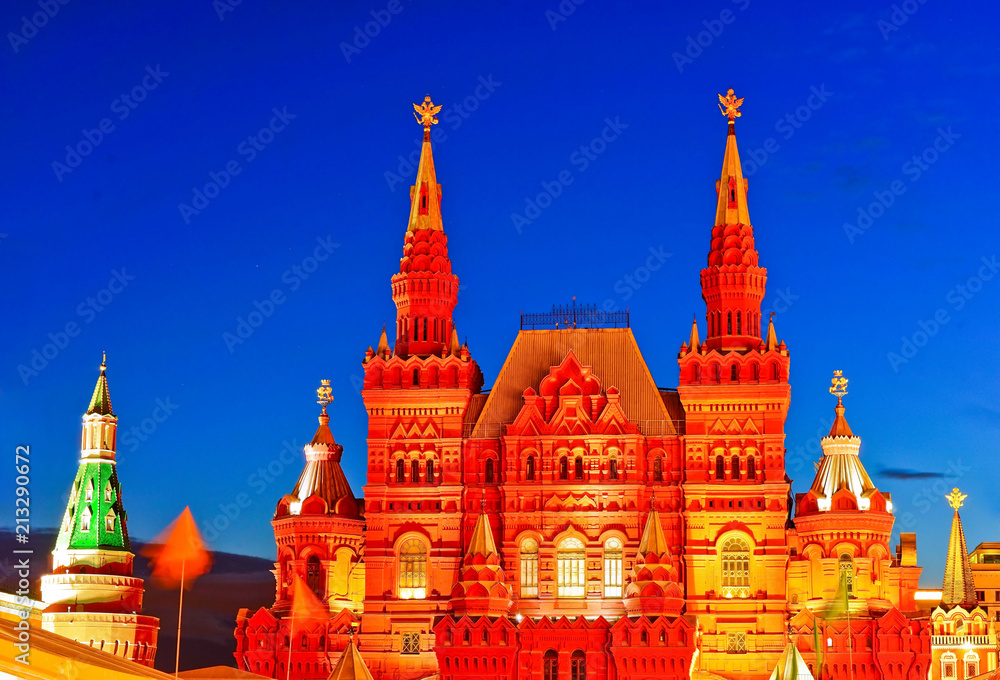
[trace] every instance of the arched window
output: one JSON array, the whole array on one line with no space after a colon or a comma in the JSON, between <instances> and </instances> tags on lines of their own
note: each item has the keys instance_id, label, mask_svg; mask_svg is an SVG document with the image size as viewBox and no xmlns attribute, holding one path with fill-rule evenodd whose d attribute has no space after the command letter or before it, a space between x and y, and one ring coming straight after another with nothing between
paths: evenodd
<instances>
[{"instance_id":1,"label":"arched window","mask_svg":"<svg viewBox=\"0 0 1000 680\"><path fill-rule=\"evenodd\" d=\"M732 536L724 541L721 552L722 572L722 596L728 598L746 598L750 596L750 550L748 542L740 536Z\"/></svg>"},{"instance_id":2,"label":"arched window","mask_svg":"<svg viewBox=\"0 0 1000 680\"><path fill-rule=\"evenodd\" d=\"M543 658L543 680L558 680L558 655L556 651L551 649L546 651Z\"/></svg>"},{"instance_id":3,"label":"arched window","mask_svg":"<svg viewBox=\"0 0 1000 680\"><path fill-rule=\"evenodd\" d=\"M941 678L946 680L956 678L957 656L951 652L947 652L941 655Z\"/></svg>"},{"instance_id":4,"label":"arched window","mask_svg":"<svg viewBox=\"0 0 1000 680\"><path fill-rule=\"evenodd\" d=\"M571 660L571 680L586 680L586 660L585 653L581 650L576 650L572 653Z\"/></svg>"},{"instance_id":5,"label":"arched window","mask_svg":"<svg viewBox=\"0 0 1000 680\"><path fill-rule=\"evenodd\" d=\"M559 465L559 479L564 480L568 479L568 463L567 458L564 456L560 458Z\"/></svg>"},{"instance_id":6,"label":"arched window","mask_svg":"<svg viewBox=\"0 0 1000 680\"><path fill-rule=\"evenodd\" d=\"M412 383L414 387L419 387L420 379L420 374L419 369L414 369L413 374L413 378Z\"/></svg>"},{"instance_id":7,"label":"arched window","mask_svg":"<svg viewBox=\"0 0 1000 680\"><path fill-rule=\"evenodd\" d=\"M723 480L725 477L725 461L723 455L718 455L716 458L716 468L715 475L717 480Z\"/></svg>"},{"instance_id":8,"label":"arched window","mask_svg":"<svg viewBox=\"0 0 1000 680\"><path fill-rule=\"evenodd\" d=\"M662 482L663 480L662 457L656 456L653 461L653 481Z\"/></svg>"},{"instance_id":9,"label":"arched window","mask_svg":"<svg viewBox=\"0 0 1000 680\"><path fill-rule=\"evenodd\" d=\"M979 674L979 657L977 653L973 651L968 651L964 656L963 660L966 672L965 675L966 678L971 678Z\"/></svg>"},{"instance_id":10,"label":"arched window","mask_svg":"<svg viewBox=\"0 0 1000 680\"><path fill-rule=\"evenodd\" d=\"M538 542L531 538L528 538L522 541L520 548L520 596L523 598L534 598L538 596Z\"/></svg>"},{"instance_id":11,"label":"arched window","mask_svg":"<svg viewBox=\"0 0 1000 680\"><path fill-rule=\"evenodd\" d=\"M699 364L694 364L693 371L693 382L699 382L701 378L701 368Z\"/></svg>"},{"instance_id":12,"label":"arched window","mask_svg":"<svg viewBox=\"0 0 1000 680\"><path fill-rule=\"evenodd\" d=\"M618 480L618 468L617 461L614 457L609 460L609 469L608 478L611 480Z\"/></svg>"},{"instance_id":13,"label":"arched window","mask_svg":"<svg viewBox=\"0 0 1000 680\"><path fill-rule=\"evenodd\" d=\"M576 480L582 480L584 476L584 466L583 457L577 456L574 463L574 475Z\"/></svg>"},{"instance_id":14,"label":"arched window","mask_svg":"<svg viewBox=\"0 0 1000 680\"><path fill-rule=\"evenodd\" d=\"M727 335L731 335L732 333L732 312L727 312Z\"/></svg>"},{"instance_id":15,"label":"arched window","mask_svg":"<svg viewBox=\"0 0 1000 680\"><path fill-rule=\"evenodd\" d=\"M420 482L420 467L419 460L416 459L412 459L410 465L410 482L416 484Z\"/></svg>"},{"instance_id":16,"label":"arched window","mask_svg":"<svg viewBox=\"0 0 1000 680\"><path fill-rule=\"evenodd\" d=\"M399 567L399 597L403 599L422 599L426 597L426 549L422 541L412 538L405 541L400 548Z\"/></svg>"},{"instance_id":17,"label":"arched window","mask_svg":"<svg viewBox=\"0 0 1000 680\"><path fill-rule=\"evenodd\" d=\"M493 459L487 459L485 465L485 472L484 479L485 483L491 484L494 483L494 463Z\"/></svg>"},{"instance_id":18,"label":"arched window","mask_svg":"<svg viewBox=\"0 0 1000 680\"><path fill-rule=\"evenodd\" d=\"M584 544L578 539L570 537L562 540L557 548L557 559L558 597L581 598L585 595L586 570Z\"/></svg>"},{"instance_id":19,"label":"arched window","mask_svg":"<svg viewBox=\"0 0 1000 680\"><path fill-rule=\"evenodd\" d=\"M755 459L753 455L747 457L747 479L752 480L756 480Z\"/></svg>"},{"instance_id":20,"label":"arched window","mask_svg":"<svg viewBox=\"0 0 1000 680\"><path fill-rule=\"evenodd\" d=\"M306 564L306 584L321 601L325 596L325 590L323 582L321 565L319 557L314 554L308 557Z\"/></svg>"},{"instance_id":21,"label":"arched window","mask_svg":"<svg viewBox=\"0 0 1000 680\"><path fill-rule=\"evenodd\" d=\"M604 545L604 597L609 598L620 598L622 594L623 548L622 542L619 538L613 537L607 540Z\"/></svg>"},{"instance_id":22,"label":"arched window","mask_svg":"<svg viewBox=\"0 0 1000 680\"><path fill-rule=\"evenodd\" d=\"M435 483L435 476L434 461L430 458L426 463L426 483Z\"/></svg>"},{"instance_id":23,"label":"arched window","mask_svg":"<svg viewBox=\"0 0 1000 680\"><path fill-rule=\"evenodd\" d=\"M740 311L737 311L736 316L736 335L742 335L741 313Z\"/></svg>"},{"instance_id":24,"label":"arched window","mask_svg":"<svg viewBox=\"0 0 1000 680\"><path fill-rule=\"evenodd\" d=\"M734 480L738 480L740 477L740 459L738 455L733 455L731 459L731 478Z\"/></svg>"},{"instance_id":25,"label":"arched window","mask_svg":"<svg viewBox=\"0 0 1000 680\"><path fill-rule=\"evenodd\" d=\"M525 477L527 481L534 481L535 475L535 460L534 456L528 456L526 463L526 470Z\"/></svg>"},{"instance_id":26,"label":"arched window","mask_svg":"<svg viewBox=\"0 0 1000 680\"><path fill-rule=\"evenodd\" d=\"M721 366L717 363L712 363L712 377L715 382L719 382L721 379Z\"/></svg>"},{"instance_id":27,"label":"arched window","mask_svg":"<svg viewBox=\"0 0 1000 680\"><path fill-rule=\"evenodd\" d=\"M771 379L776 381L780 380L780 376L779 369L778 365L776 363L771 365Z\"/></svg>"},{"instance_id":28,"label":"arched window","mask_svg":"<svg viewBox=\"0 0 1000 680\"><path fill-rule=\"evenodd\" d=\"M405 482L405 464L402 458L397 459L395 466L395 480L397 483L401 483Z\"/></svg>"},{"instance_id":29,"label":"arched window","mask_svg":"<svg viewBox=\"0 0 1000 680\"><path fill-rule=\"evenodd\" d=\"M839 557L840 588L846 591L848 597L853 597L854 593L853 589L854 585L854 565L851 556L847 554L844 554Z\"/></svg>"},{"instance_id":30,"label":"arched window","mask_svg":"<svg viewBox=\"0 0 1000 680\"><path fill-rule=\"evenodd\" d=\"M730 382L739 382L739 367L736 363L731 366L731 371Z\"/></svg>"}]
</instances>

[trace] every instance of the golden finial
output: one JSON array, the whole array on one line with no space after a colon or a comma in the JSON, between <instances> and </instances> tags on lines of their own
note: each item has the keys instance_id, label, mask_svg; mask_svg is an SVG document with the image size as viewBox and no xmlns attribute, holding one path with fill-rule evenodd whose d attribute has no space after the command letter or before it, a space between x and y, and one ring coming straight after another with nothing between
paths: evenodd
<instances>
[{"instance_id":1,"label":"golden finial","mask_svg":"<svg viewBox=\"0 0 1000 680\"><path fill-rule=\"evenodd\" d=\"M326 408L328 404L332 403L333 399L332 394L332 389L330 386L330 380L321 380L321 386L316 390L317 398L317 403L322 404L322 413L326 415Z\"/></svg>"},{"instance_id":2,"label":"golden finial","mask_svg":"<svg viewBox=\"0 0 1000 680\"><path fill-rule=\"evenodd\" d=\"M100 367L100 369L102 372L106 370L106 351L102 351L102 363Z\"/></svg>"},{"instance_id":3,"label":"golden finial","mask_svg":"<svg viewBox=\"0 0 1000 680\"><path fill-rule=\"evenodd\" d=\"M957 511L962 505L967 496L966 494L961 494L956 486L952 491L952 492L944 497L948 500L949 505Z\"/></svg>"},{"instance_id":4,"label":"golden finial","mask_svg":"<svg viewBox=\"0 0 1000 680\"><path fill-rule=\"evenodd\" d=\"M839 370L834 370L834 376L831 381L832 385L829 389L830 393L838 397L838 405L842 404L842 397L848 393L847 390L848 379L843 376L843 371Z\"/></svg>"},{"instance_id":5,"label":"golden finial","mask_svg":"<svg viewBox=\"0 0 1000 680\"><path fill-rule=\"evenodd\" d=\"M745 99L741 98L735 98L734 91L731 87L725 96L719 94L719 106L720 110L730 121L734 121L736 117L741 117L741 113L739 109Z\"/></svg>"},{"instance_id":6,"label":"golden finial","mask_svg":"<svg viewBox=\"0 0 1000 680\"><path fill-rule=\"evenodd\" d=\"M422 105L414 104L413 105L415 111L414 115L418 123L422 125L428 131L432 124L436 124L439 122L435 115L442 110L442 106L435 106L432 101L430 96L427 94Z\"/></svg>"}]
</instances>

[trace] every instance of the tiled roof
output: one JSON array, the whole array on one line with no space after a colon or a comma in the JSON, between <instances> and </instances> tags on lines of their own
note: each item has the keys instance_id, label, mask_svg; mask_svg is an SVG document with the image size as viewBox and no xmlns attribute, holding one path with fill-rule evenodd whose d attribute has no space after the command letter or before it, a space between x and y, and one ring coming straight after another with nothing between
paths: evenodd
<instances>
[{"instance_id":1,"label":"tiled roof","mask_svg":"<svg viewBox=\"0 0 1000 680\"><path fill-rule=\"evenodd\" d=\"M551 367L558 366L571 349L583 365L591 367L603 391L615 386L621 394L621 404L627 416L644 434L671 435L678 433L680 412L671 413L666 403L677 398L675 393L660 394L629 328L599 328L593 329L523 330L518 335L477 420L472 437L496 436L498 425L513 422L523 405L523 391L529 387L537 389L542 379L549 374Z\"/></svg>"}]
</instances>

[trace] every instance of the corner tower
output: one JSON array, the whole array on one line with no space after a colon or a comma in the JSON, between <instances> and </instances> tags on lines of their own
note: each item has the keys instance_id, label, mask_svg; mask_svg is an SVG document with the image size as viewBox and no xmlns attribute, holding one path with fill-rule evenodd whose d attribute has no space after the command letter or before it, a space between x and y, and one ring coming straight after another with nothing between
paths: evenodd
<instances>
[{"instance_id":1,"label":"corner tower","mask_svg":"<svg viewBox=\"0 0 1000 680\"><path fill-rule=\"evenodd\" d=\"M411 191L411 204L399 273L392 277L392 297L397 309L396 339L394 351L383 329L376 351L369 348L363 361L364 381L362 395L368 415L368 473L364 494L366 506L365 593L359 648L374 676L407 680L437 672L433 630L435 619L451 611L450 595L460 579L463 556L462 530L468 503L463 485L463 438L473 396L480 392L484 379L467 346L460 345L452 317L458 294L458 279L452 272L441 215L441 189L436 180L430 131L439 109L428 96L421 105L414 105L424 135L416 182Z\"/></svg>"},{"instance_id":2,"label":"corner tower","mask_svg":"<svg viewBox=\"0 0 1000 680\"><path fill-rule=\"evenodd\" d=\"M117 416L113 413L106 373L106 361L102 361L99 378L83 421L80 461L53 553L52 573L41 578L42 600L47 606L42 616L42 628L143 665L152 667L157 649L158 619L141 613L144 590L143 580L133 577L133 560L116 464L116 442Z\"/></svg>"},{"instance_id":3,"label":"corner tower","mask_svg":"<svg viewBox=\"0 0 1000 680\"><path fill-rule=\"evenodd\" d=\"M747 181L742 174L735 134L735 121L742 103L731 91L719 96L721 112L729 119L721 176L716 184L717 200L707 265L701 272L702 294L707 306L705 341L700 340L696 321L678 356L680 375L678 391L685 413L683 498L684 536L684 579L688 614L697 615L702 629L701 668L730 677L766 678L784 646L790 486L784 470L784 424L790 399L788 351L770 326L766 343L760 333L760 304L765 292L766 270L759 266L747 202Z\"/></svg>"}]
</instances>

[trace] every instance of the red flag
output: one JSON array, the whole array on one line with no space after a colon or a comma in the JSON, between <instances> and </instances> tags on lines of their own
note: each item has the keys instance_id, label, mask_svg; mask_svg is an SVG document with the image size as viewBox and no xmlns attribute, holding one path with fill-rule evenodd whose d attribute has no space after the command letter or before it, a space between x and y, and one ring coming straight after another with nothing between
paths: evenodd
<instances>
[{"instance_id":1,"label":"red flag","mask_svg":"<svg viewBox=\"0 0 1000 680\"><path fill-rule=\"evenodd\" d=\"M151 559L152 567L152 577L159 586L166 588L177 587L181 582L183 573L184 588L189 589L195 578L207 572L211 565L211 555L206 549L189 508L185 507L180 516L145 549L144 554Z\"/></svg>"},{"instance_id":2,"label":"red flag","mask_svg":"<svg viewBox=\"0 0 1000 680\"><path fill-rule=\"evenodd\" d=\"M292 591L292 606L290 615L291 619L318 619L325 620L329 618L329 612L299 575L295 574L293 578Z\"/></svg>"}]
</instances>

